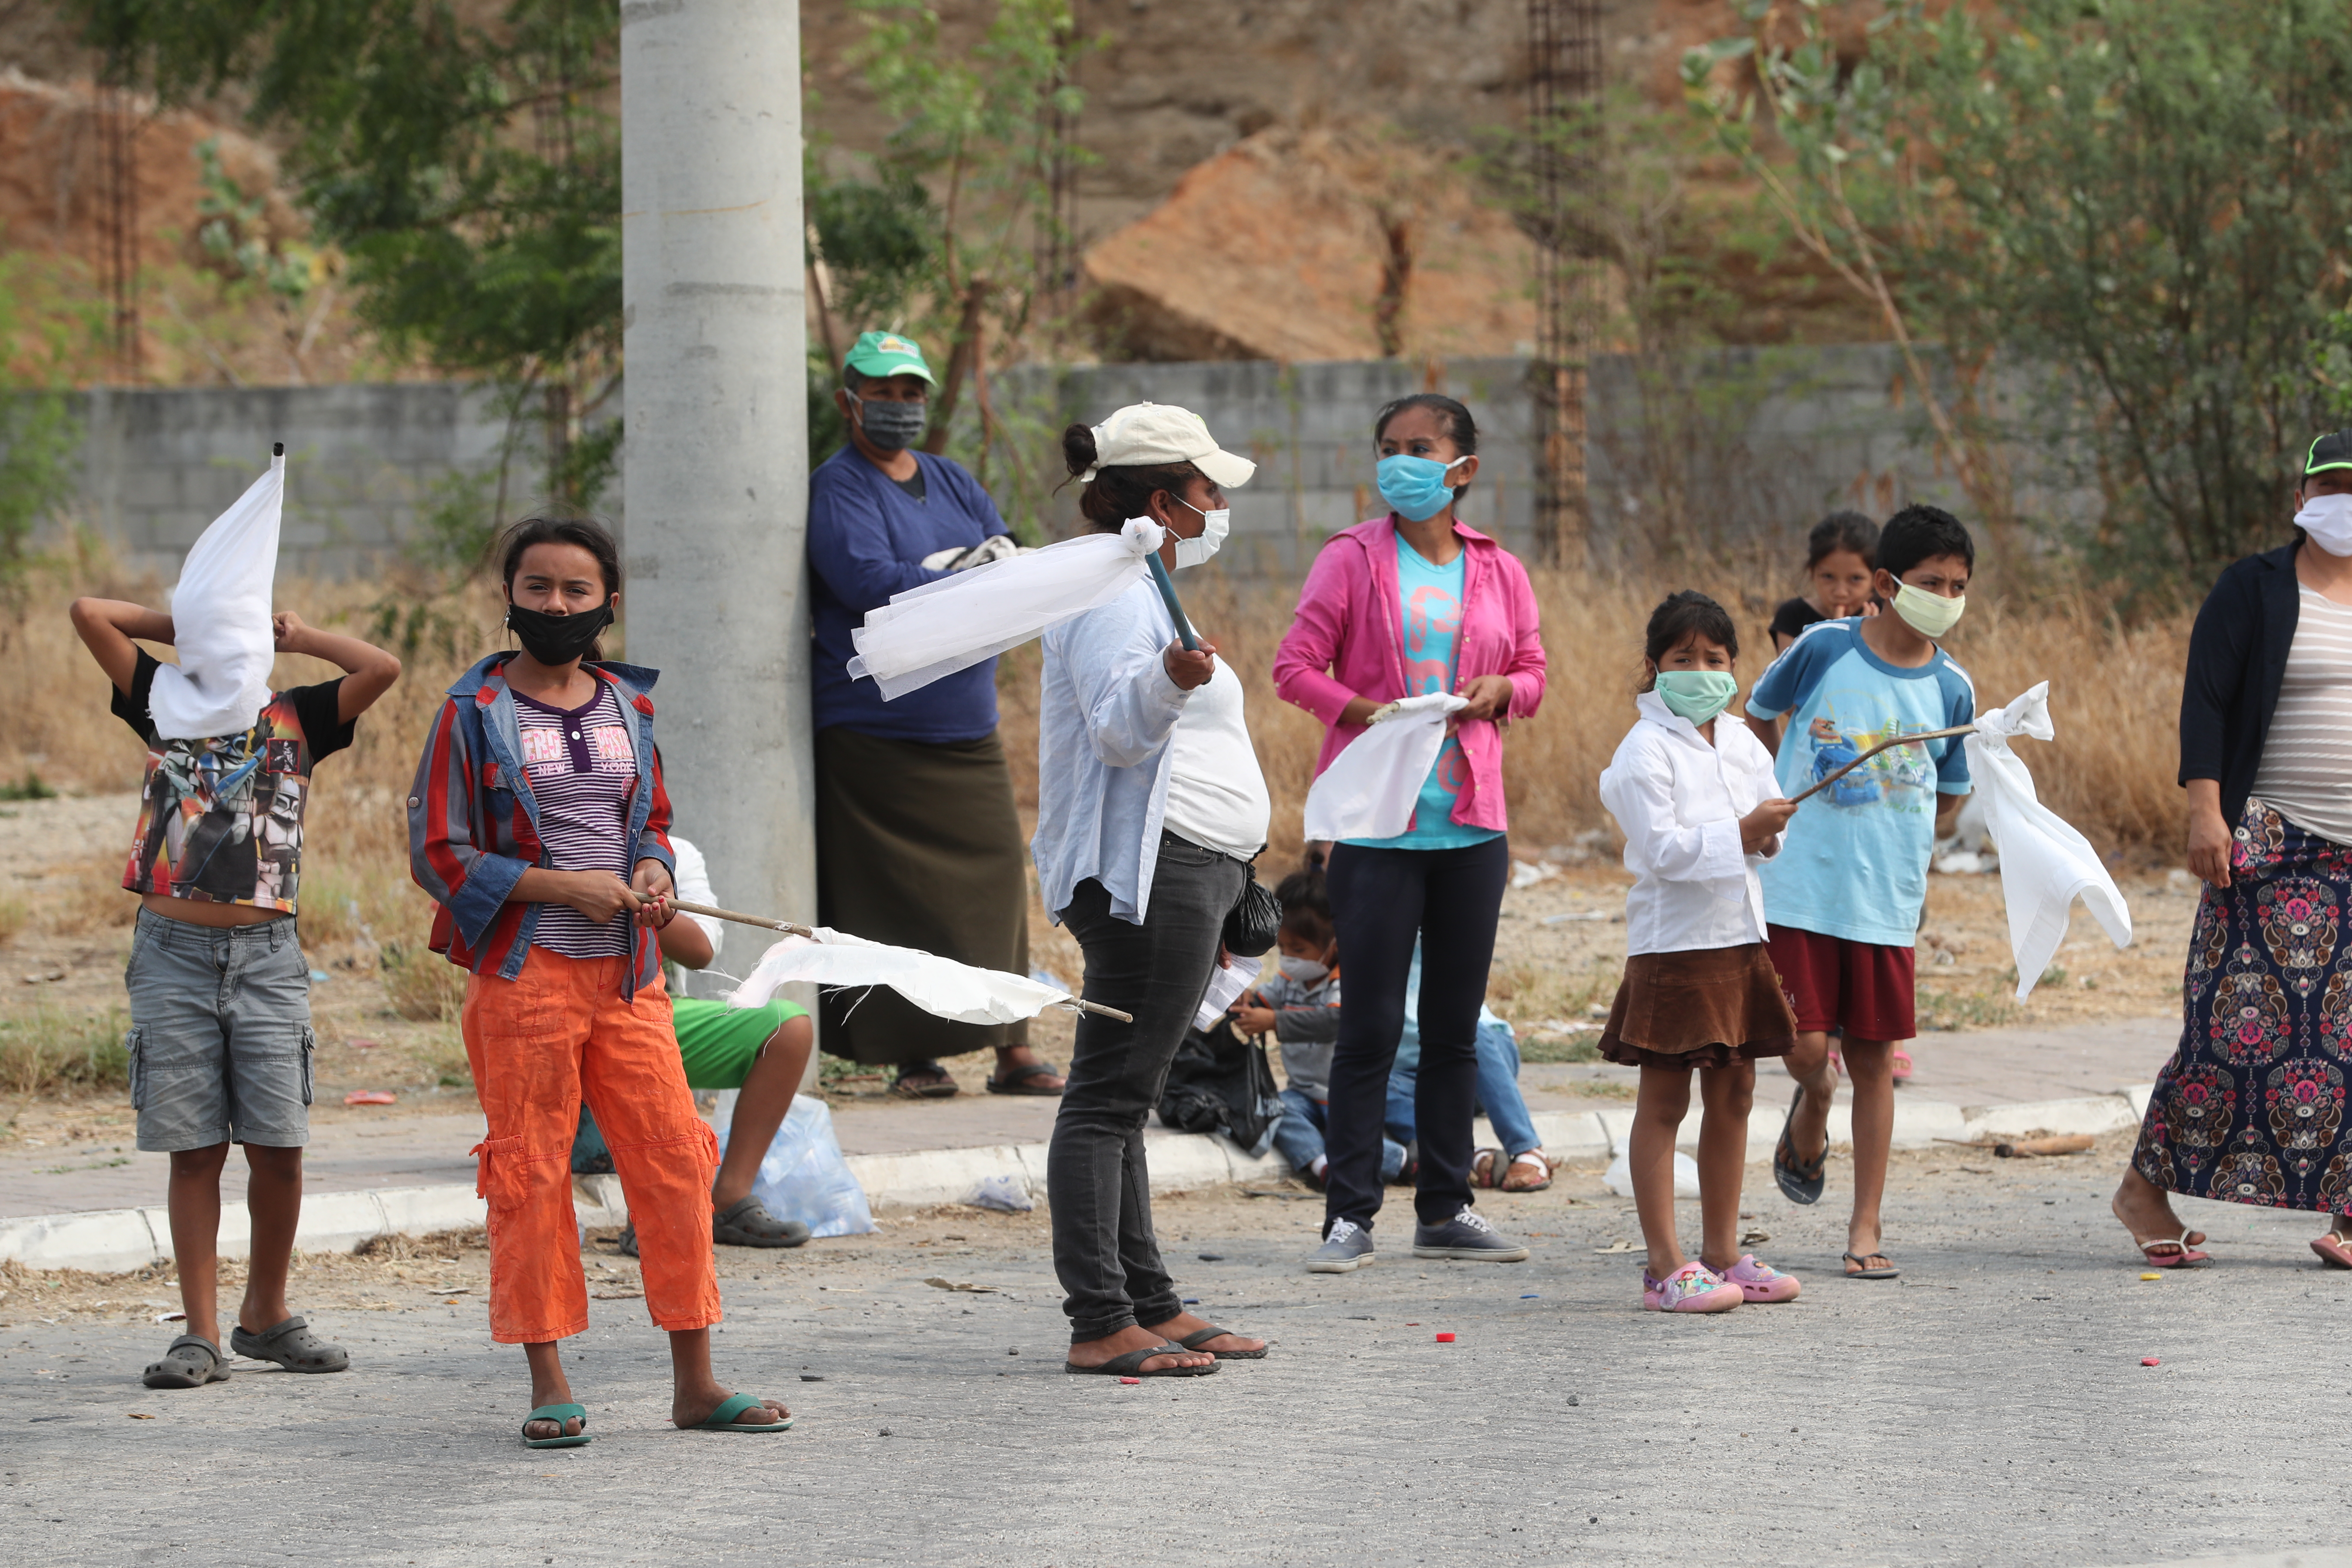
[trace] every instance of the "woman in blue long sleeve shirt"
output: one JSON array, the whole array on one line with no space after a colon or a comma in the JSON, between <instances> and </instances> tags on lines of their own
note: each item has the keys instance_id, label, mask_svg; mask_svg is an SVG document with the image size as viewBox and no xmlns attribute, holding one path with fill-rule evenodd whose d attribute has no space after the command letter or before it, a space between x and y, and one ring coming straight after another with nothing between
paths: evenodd
<instances>
[{"instance_id":1,"label":"woman in blue long sleeve shirt","mask_svg":"<svg viewBox=\"0 0 2352 1568\"><path fill-rule=\"evenodd\" d=\"M915 342L894 333L866 332L850 351L837 398L849 426L849 443L812 473L807 532L814 629L813 669L820 922L850 933L993 969L1027 973L1026 876L1020 825L997 726L993 658L887 703L872 680L848 676L852 630L894 595L1010 552L1013 542L986 491L956 462L918 449L933 377ZM1025 1024L982 1026L940 1019L879 988L824 998L821 1039L824 1051L866 1065L896 1066L895 1092L912 1099L953 1095L957 1088L939 1058L990 1047L998 1054L991 1092L1059 1095L1063 1080L1028 1047Z\"/></svg>"}]
</instances>

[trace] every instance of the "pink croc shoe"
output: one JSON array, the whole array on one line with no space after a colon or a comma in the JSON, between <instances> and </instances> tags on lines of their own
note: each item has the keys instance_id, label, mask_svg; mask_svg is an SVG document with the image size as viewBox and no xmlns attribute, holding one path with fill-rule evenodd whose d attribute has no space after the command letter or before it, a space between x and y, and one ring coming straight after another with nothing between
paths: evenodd
<instances>
[{"instance_id":1,"label":"pink croc shoe","mask_svg":"<svg viewBox=\"0 0 2352 1568\"><path fill-rule=\"evenodd\" d=\"M1697 1313L1723 1311L1741 1305L1745 1294L1739 1286L1727 1283L1698 1262L1692 1261L1673 1271L1663 1282L1643 1271L1643 1309L1669 1312Z\"/></svg>"},{"instance_id":2,"label":"pink croc shoe","mask_svg":"<svg viewBox=\"0 0 2352 1568\"><path fill-rule=\"evenodd\" d=\"M1745 1302L1753 1304L1782 1302L1797 1299L1802 1287L1795 1279L1761 1263L1750 1254L1741 1256L1736 1264L1719 1276L1726 1283L1739 1288Z\"/></svg>"}]
</instances>

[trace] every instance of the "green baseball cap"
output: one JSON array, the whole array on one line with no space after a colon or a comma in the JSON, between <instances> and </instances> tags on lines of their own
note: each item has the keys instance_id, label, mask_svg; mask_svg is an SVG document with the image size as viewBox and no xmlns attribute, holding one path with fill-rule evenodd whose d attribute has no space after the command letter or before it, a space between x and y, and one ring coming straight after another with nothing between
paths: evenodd
<instances>
[{"instance_id":1,"label":"green baseball cap","mask_svg":"<svg viewBox=\"0 0 2352 1568\"><path fill-rule=\"evenodd\" d=\"M2333 469L2352 468L2352 430L2340 430L2319 436L2312 444L2307 453L2305 475Z\"/></svg>"},{"instance_id":2,"label":"green baseball cap","mask_svg":"<svg viewBox=\"0 0 2352 1568\"><path fill-rule=\"evenodd\" d=\"M845 367L867 377L887 377L903 374L913 374L934 386L938 384L916 341L897 333L877 331L865 332L856 340L845 358Z\"/></svg>"}]
</instances>

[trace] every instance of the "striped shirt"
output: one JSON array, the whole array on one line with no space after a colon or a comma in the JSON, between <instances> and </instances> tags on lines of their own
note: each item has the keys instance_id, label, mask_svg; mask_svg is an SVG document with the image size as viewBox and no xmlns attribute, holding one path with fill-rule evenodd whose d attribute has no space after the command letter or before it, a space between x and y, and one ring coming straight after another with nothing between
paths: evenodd
<instances>
[{"instance_id":1,"label":"striped shirt","mask_svg":"<svg viewBox=\"0 0 2352 1568\"><path fill-rule=\"evenodd\" d=\"M2352 609L2305 586L2299 592L2299 612L2276 708L2266 734L2252 794L2301 826L2334 843L2352 845Z\"/></svg>"},{"instance_id":2,"label":"striped shirt","mask_svg":"<svg viewBox=\"0 0 2352 1568\"><path fill-rule=\"evenodd\" d=\"M609 870L625 881L629 879L627 808L635 773L635 743L612 685L603 682L594 699L568 712L515 692L524 764L539 807L539 832L553 869ZM632 952L633 922L620 914L600 926L567 904L542 904L534 942L573 959L625 955Z\"/></svg>"}]
</instances>

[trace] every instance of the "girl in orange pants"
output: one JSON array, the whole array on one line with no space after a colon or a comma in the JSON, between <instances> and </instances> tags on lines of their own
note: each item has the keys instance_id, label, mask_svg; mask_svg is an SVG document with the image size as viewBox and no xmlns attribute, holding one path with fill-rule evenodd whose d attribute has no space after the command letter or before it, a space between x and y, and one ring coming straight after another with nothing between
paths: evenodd
<instances>
[{"instance_id":1,"label":"girl in orange pants","mask_svg":"<svg viewBox=\"0 0 2352 1568\"><path fill-rule=\"evenodd\" d=\"M652 671L590 658L619 600L620 564L611 535L591 522L530 518L508 531L502 557L509 622L523 649L488 656L454 685L429 736L408 805L413 876L440 904L431 945L470 971L462 1014L464 1038L489 1131L478 1153L479 1191L488 1205L492 1338L526 1346L535 1405L521 1430L530 1447L585 1445L586 1408L572 1399L558 1342L587 1328L587 1302L571 1195L569 1152L583 1093L611 1148L637 1233L648 1313L671 1338L676 1426L776 1433L791 1426L783 1406L719 1386L709 1367L709 1330L721 1316L711 1257L710 1187L718 1163L715 1137L697 1115L678 1057L654 931L672 919L668 803L653 738Z\"/></svg>"}]
</instances>

